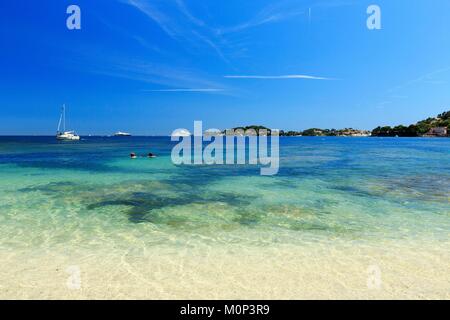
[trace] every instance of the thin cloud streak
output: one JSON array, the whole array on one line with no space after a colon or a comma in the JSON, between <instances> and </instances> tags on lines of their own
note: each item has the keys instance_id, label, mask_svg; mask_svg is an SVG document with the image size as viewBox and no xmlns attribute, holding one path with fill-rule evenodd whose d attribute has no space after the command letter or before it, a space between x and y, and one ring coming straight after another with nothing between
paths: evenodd
<instances>
[{"instance_id":1,"label":"thin cloud streak","mask_svg":"<svg viewBox=\"0 0 450 320\"><path fill-rule=\"evenodd\" d=\"M330 78L322 77L306 75L281 75L275 76L253 75L227 75L223 77L225 78L232 79L253 79L270 80L291 79L298 79L319 80L334 80L336 79Z\"/></svg>"},{"instance_id":2,"label":"thin cloud streak","mask_svg":"<svg viewBox=\"0 0 450 320\"><path fill-rule=\"evenodd\" d=\"M225 89L211 88L178 88L176 89L157 89L147 90L143 90L143 92L195 92L208 93L221 92L225 91Z\"/></svg>"},{"instance_id":3,"label":"thin cloud streak","mask_svg":"<svg viewBox=\"0 0 450 320\"><path fill-rule=\"evenodd\" d=\"M194 16L189 10L182 0L176 0L176 3L180 11L193 23L198 26L205 27L206 25L206 23Z\"/></svg>"},{"instance_id":4,"label":"thin cloud streak","mask_svg":"<svg viewBox=\"0 0 450 320\"><path fill-rule=\"evenodd\" d=\"M76 70L94 74L117 78L127 79L138 82L150 83L165 88L219 88L229 92L229 88L221 83L217 82L206 74L196 69L174 66L158 63L152 63L145 60L133 59L123 55L103 57L100 50L90 47L88 48L78 48L74 50L74 55L69 59L61 59L60 63L70 70Z\"/></svg>"},{"instance_id":5,"label":"thin cloud streak","mask_svg":"<svg viewBox=\"0 0 450 320\"><path fill-rule=\"evenodd\" d=\"M155 7L149 3L138 0L124 0L123 2L134 7L140 11L151 19L158 24L163 31L169 36L174 39L178 38L177 37L177 31L175 27L171 24L171 20L165 15Z\"/></svg>"},{"instance_id":6,"label":"thin cloud streak","mask_svg":"<svg viewBox=\"0 0 450 320\"><path fill-rule=\"evenodd\" d=\"M402 84L392 88L386 91L384 95L386 99L396 100L401 99L406 99L410 97L398 94L395 93L403 91L402 90L411 86L423 84L430 84L437 85L446 84L446 81L434 80L434 76L443 73L450 71L450 67L446 67L444 68L438 69L408 81ZM377 104L375 108L383 109L385 105L393 103L393 102L389 100L387 101L383 101Z\"/></svg>"},{"instance_id":7,"label":"thin cloud streak","mask_svg":"<svg viewBox=\"0 0 450 320\"><path fill-rule=\"evenodd\" d=\"M433 80L433 76L442 73L449 71L450 71L450 67L446 67L428 73L421 76L415 79L409 81L401 85L395 87L388 90L388 93L391 93L396 92L402 89L410 86L414 84L421 83L442 84L442 81L437 81L440 83L437 83Z\"/></svg>"},{"instance_id":8,"label":"thin cloud streak","mask_svg":"<svg viewBox=\"0 0 450 320\"><path fill-rule=\"evenodd\" d=\"M236 32L245 30L251 28L270 23L278 22L292 18L296 16L306 14L303 8L299 9L291 6L293 4L298 5L290 1L285 1L280 3L270 5L264 8L254 17L250 20L241 24L231 27L220 28L216 30L218 34L224 34Z\"/></svg>"},{"instance_id":9,"label":"thin cloud streak","mask_svg":"<svg viewBox=\"0 0 450 320\"><path fill-rule=\"evenodd\" d=\"M153 21L171 38L176 41L182 41L190 43L191 46L196 46L199 40L216 52L219 58L223 60L227 64L231 65L229 61L223 53L220 45L221 39L214 39L210 36L206 35L213 35L217 36L203 21L195 17L189 10L182 0L178 0L174 3L166 3L166 6L162 5L162 2L151 3L147 1L137 0L122 0L122 2L133 7L141 12ZM171 5L175 4L176 11L170 15L166 14L164 9Z\"/></svg>"},{"instance_id":10,"label":"thin cloud streak","mask_svg":"<svg viewBox=\"0 0 450 320\"><path fill-rule=\"evenodd\" d=\"M326 0L322 1L314 0L305 1L299 0L284 0L268 5L258 12L253 18L235 26L218 28L216 32L220 35L237 32L244 31L248 29L271 23L276 23L292 19L299 16L303 16L308 19L308 24L311 24L311 18L312 8L332 8L353 5L357 3L356 0Z\"/></svg>"}]
</instances>

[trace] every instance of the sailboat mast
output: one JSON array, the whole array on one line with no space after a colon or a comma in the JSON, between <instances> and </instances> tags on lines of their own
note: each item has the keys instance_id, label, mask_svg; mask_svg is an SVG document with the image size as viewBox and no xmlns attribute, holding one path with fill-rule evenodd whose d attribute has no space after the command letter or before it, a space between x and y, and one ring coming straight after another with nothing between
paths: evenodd
<instances>
[{"instance_id":1,"label":"sailboat mast","mask_svg":"<svg viewBox=\"0 0 450 320\"><path fill-rule=\"evenodd\" d=\"M63 116L63 110L61 110L61 112L58 124L57 132L60 132L60 129Z\"/></svg>"},{"instance_id":2,"label":"sailboat mast","mask_svg":"<svg viewBox=\"0 0 450 320\"><path fill-rule=\"evenodd\" d=\"M66 131L66 123L65 108L65 104L63 104L63 129L65 133Z\"/></svg>"}]
</instances>

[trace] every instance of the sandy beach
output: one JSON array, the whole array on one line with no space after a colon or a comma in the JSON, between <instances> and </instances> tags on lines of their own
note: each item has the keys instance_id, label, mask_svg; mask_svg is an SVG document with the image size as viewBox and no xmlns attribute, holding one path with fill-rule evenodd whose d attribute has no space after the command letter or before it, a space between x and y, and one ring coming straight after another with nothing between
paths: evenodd
<instances>
[{"instance_id":1,"label":"sandy beach","mask_svg":"<svg viewBox=\"0 0 450 320\"><path fill-rule=\"evenodd\" d=\"M166 248L139 248L140 254L127 250L121 254L104 252L100 254L74 252L69 255L55 252L45 252L1 254L2 266L0 277L2 299L446 299L450 298L450 283L447 273L450 256L447 250L449 243L436 243L418 247L413 244L385 243L386 247L375 247L329 244L318 247L312 243L301 247L279 246L244 248L235 245L229 248L196 249L191 246L181 247L177 250ZM73 267L79 268L79 288L73 285ZM372 268L380 268L380 279L374 281Z\"/></svg>"}]
</instances>

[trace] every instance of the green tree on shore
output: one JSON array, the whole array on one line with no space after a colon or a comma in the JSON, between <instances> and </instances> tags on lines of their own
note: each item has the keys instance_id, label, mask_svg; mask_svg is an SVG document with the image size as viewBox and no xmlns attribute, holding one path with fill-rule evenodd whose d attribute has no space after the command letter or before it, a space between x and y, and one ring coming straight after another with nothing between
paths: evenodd
<instances>
[{"instance_id":1,"label":"green tree on shore","mask_svg":"<svg viewBox=\"0 0 450 320\"><path fill-rule=\"evenodd\" d=\"M372 130L372 136L387 137L393 137L397 136L402 137L415 137L424 135L429 132L431 128L438 127L447 127L448 130L450 130L450 111L439 114L436 118L429 118L425 120L420 121L407 127L403 125L399 125L394 127L386 126L382 127L380 126Z\"/></svg>"}]
</instances>

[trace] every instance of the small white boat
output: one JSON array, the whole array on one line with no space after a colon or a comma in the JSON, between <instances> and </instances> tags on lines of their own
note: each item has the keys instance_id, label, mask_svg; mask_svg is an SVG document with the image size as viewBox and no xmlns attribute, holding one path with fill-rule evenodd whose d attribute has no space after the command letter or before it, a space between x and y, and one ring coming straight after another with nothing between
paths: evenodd
<instances>
[{"instance_id":1,"label":"small white boat","mask_svg":"<svg viewBox=\"0 0 450 320\"><path fill-rule=\"evenodd\" d=\"M129 133L119 131L115 133L114 136L118 137L131 136L131 134Z\"/></svg>"},{"instance_id":2,"label":"small white boat","mask_svg":"<svg viewBox=\"0 0 450 320\"><path fill-rule=\"evenodd\" d=\"M63 105L57 131L56 138L57 140L66 141L76 141L80 140L80 136L79 136L73 131L66 131L65 109L65 105ZM63 128L62 132L60 129L62 123L63 124Z\"/></svg>"}]
</instances>

